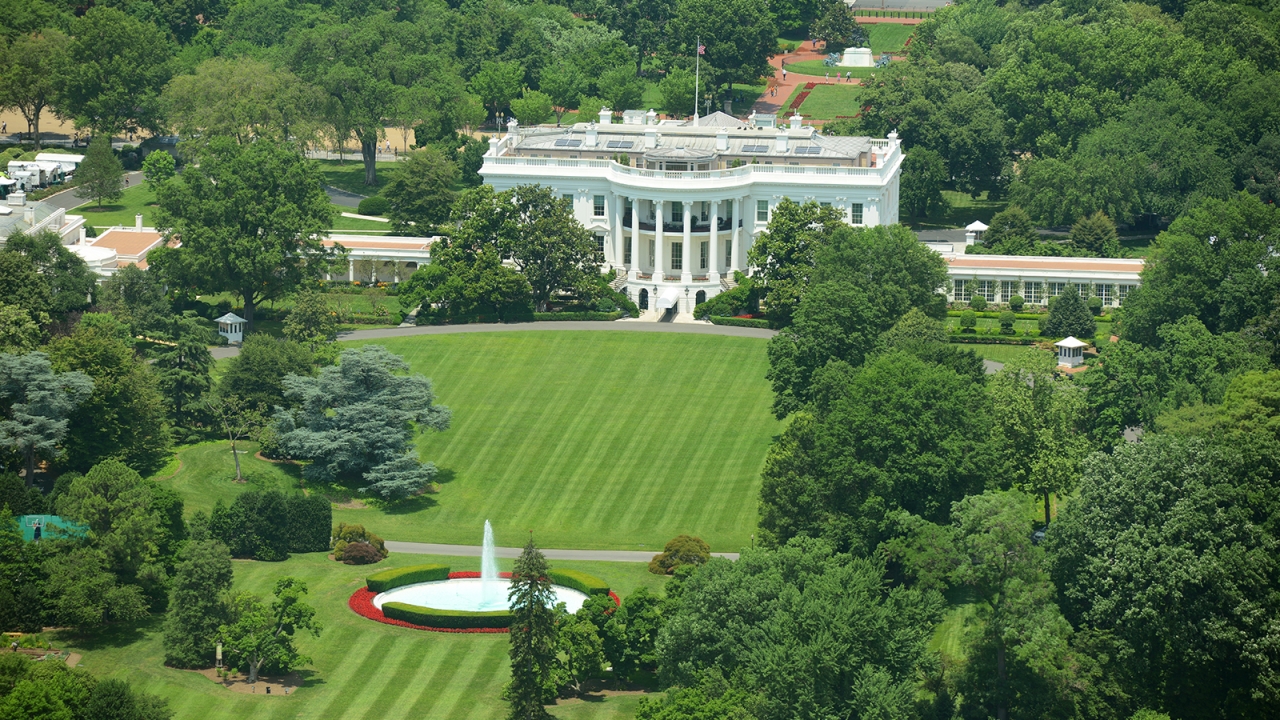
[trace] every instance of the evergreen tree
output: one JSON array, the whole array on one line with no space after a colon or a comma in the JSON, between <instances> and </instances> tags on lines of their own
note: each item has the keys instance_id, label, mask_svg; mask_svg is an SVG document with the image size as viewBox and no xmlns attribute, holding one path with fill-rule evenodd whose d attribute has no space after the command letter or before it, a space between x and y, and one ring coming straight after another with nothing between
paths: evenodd
<instances>
[{"instance_id":1,"label":"evergreen tree","mask_svg":"<svg viewBox=\"0 0 1280 720\"><path fill-rule=\"evenodd\" d=\"M1070 336L1081 338L1092 338L1096 333L1096 322L1077 289L1069 288L1051 304L1049 313L1046 319L1042 321L1041 332L1042 336L1064 338Z\"/></svg>"},{"instance_id":2,"label":"evergreen tree","mask_svg":"<svg viewBox=\"0 0 1280 720\"><path fill-rule=\"evenodd\" d=\"M212 330L201 324L191 311L181 316L170 316L165 323L163 337L171 344L161 345L156 352L154 361L159 389L165 399L172 422L179 427L192 428L205 416L203 398L212 386L211 372L213 359L208 347L214 336Z\"/></svg>"},{"instance_id":3,"label":"evergreen tree","mask_svg":"<svg viewBox=\"0 0 1280 720\"><path fill-rule=\"evenodd\" d=\"M1120 247L1115 224L1103 211L1097 211L1093 215L1080 217L1072 227L1070 233L1070 242L1075 247L1101 257L1118 257L1120 253Z\"/></svg>"},{"instance_id":4,"label":"evergreen tree","mask_svg":"<svg viewBox=\"0 0 1280 720\"><path fill-rule=\"evenodd\" d=\"M542 705L549 700L548 689L552 690L552 672L557 660L557 633L554 610L550 607L555 598L548 576L549 567L544 556L535 546L531 537L515 564L508 598L512 616L509 653L513 677L506 690L506 696L511 705L510 719L515 720L535 720L549 716Z\"/></svg>"},{"instance_id":5,"label":"evergreen tree","mask_svg":"<svg viewBox=\"0 0 1280 720\"><path fill-rule=\"evenodd\" d=\"M55 373L48 356L40 351L22 355L0 354L0 396L4 401L0 406L0 444L22 454L25 460L26 483L29 487L33 483L36 455L55 457L69 426L68 416L91 395L95 383L85 374L79 371Z\"/></svg>"},{"instance_id":6,"label":"evergreen tree","mask_svg":"<svg viewBox=\"0 0 1280 720\"><path fill-rule=\"evenodd\" d=\"M122 196L124 170L122 165L111 149L109 138L104 135L98 135L92 139L83 161L77 168L75 174L80 189L78 193L80 197L85 197L95 201L100 209L104 200L116 200Z\"/></svg>"},{"instance_id":7,"label":"evergreen tree","mask_svg":"<svg viewBox=\"0 0 1280 720\"><path fill-rule=\"evenodd\" d=\"M213 662L218 627L226 621L226 611L223 601L223 594L230 590L232 582L231 557L226 546L215 540L204 540L189 543L181 555L175 571L170 594L169 607L164 626L165 664L186 668L210 666Z\"/></svg>"}]
</instances>

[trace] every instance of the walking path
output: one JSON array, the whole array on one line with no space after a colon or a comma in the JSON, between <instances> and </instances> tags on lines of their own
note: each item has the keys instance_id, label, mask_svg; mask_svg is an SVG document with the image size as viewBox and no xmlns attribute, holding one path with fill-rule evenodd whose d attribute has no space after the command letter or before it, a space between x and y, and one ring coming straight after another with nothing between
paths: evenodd
<instances>
[{"instance_id":1,"label":"walking path","mask_svg":"<svg viewBox=\"0 0 1280 720\"><path fill-rule=\"evenodd\" d=\"M813 40L805 40L794 53L775 55L768 60L775 70L775 76L769 80L770 88L776 87L776 94L771 96L768 90L762 95L752 107L752 111L764 114L780 114L797 85L815 81L814 77L788 72L784 80L782 67L785 63L809 60L823 60L826 56L825 51L818 49Z\"/></svg>"},{"instance_id":2,"label":"walking path","mask_svg":"<svg viewBox=\"0 0 1280 720\"><path fill-rule=\"evenodd\" d=\"M423 335L435 335L469 333L528 331L625 331L716 335L768 339L777 334L774 330L728 326L695 324L594 321L550 321L540 322L504 324L477 324L403 327L348 331L339 334L338 341L359 341ZM239 354L239 346L222 346L210 349L215 359L234 357Z\"/></svg>"},{"instance_id":3,"label":"walking path","mask_svg":"<svg viewBox=\"0 0 1280 720\"><path fill-rule=\"evenodd\" d=\"M648 563L656 553L649 551L570 550L572 549L540 549L548 560L573 560ZM472 557L481 557L482 546L386 541L385 545L389 551L402 553ZM520 556L523 548L503 547L496 547L495 557L513 559ZM736 560L740 557L738 553L718 553L712 552L713 556Z\"/></svg>"},{"instance_id":4,"label":"walking path","mask_svg":"<svg viewBox=\"0 0 1280 720\"><path fill-rule=\"evenodd\" d=\"M44 198L40 201L68 211L87 203L88 199L81 197L77 194L78 187L72 187ZM138 170L124 174L127 181L126 189L133 187L145 181L143 174Z\"/></svg>"}]
</instances>

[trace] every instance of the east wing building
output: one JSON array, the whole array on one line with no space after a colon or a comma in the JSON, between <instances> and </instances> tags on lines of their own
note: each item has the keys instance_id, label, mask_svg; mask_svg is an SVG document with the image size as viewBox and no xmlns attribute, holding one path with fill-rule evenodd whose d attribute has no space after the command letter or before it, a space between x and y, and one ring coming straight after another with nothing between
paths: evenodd
<instances>
[{"instance_id":1,"label":"east wing building","mask_svg":"<svg viewBox=\"0 0 1280 720\"><path fill-rule=\"evenodd\" d=\"M512 120L504 137L491 139L480 174L499 192L530 183L548 186L571 202L577 219L594 235L606 268L625 272L625 291L644 309L691 311L696 304L731 286L734 271L747 271L747 251L767 225L776 204L785 198L802 203L810 200L837 208L852 226L891 224L898 222L899 178L903 154L895 132L887 139L822 135L795 115L787 127L776 127L773 116L754 116L746 123L721 112L691 121L658 121L654 112L628 111L619 125L605 108L596 122L561 128L521 128Z\"/></svg>"}]
</instances>

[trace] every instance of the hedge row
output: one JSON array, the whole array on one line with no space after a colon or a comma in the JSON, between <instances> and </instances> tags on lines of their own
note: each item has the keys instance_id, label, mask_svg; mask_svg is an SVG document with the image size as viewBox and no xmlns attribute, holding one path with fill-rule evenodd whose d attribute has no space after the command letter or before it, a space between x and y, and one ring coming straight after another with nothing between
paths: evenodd
<instances>
[{"instance_id":1,"label":"hedge row","mask_svg":"<svg viewBox=\"0 0 1280 720\"><path fill-rule=\"evenodd\" d=\"M589 595L608 595L610 588L603 580L589 574L574 570L559 570L551 569L548 574L549 579L554 583Z\"/></svg>"},{"instance_id":2,"label":"hedge row","mask_svg":"<svg viewBox=\"0 0 1280 720\"><path fill-rule=\"evenodd\" d=\"M588 311L586 312L533 312L534 321L613 321L629 314L623 311L604 312L596 311Z\"/></svg>"},{"instance_id":3,"label":"hedge row","mask_svg":"<svg viewBox=\"0 0 1280 720\"><path fill-rule=\"evenodd\" d=\"M976 335L952 335L948 337L951 343L968 344L993 344L1012 345L1031 346L1044 341L1034 338L1024 338L996 335L984 335L980 336Z\"/></svg>"},{"instance_id":4,"label":"hedge row","mask_svg":"<svg viewBox=\"0 0 1280 720\"><path fill-rule=\"evenodd\" d=\"M1021 320L1042 320L1048 317L1047 309L1045 312L1035 313L1020 312L1015 314L1016 319ZM999 319L1003 311L974 311L977 318ZM1113 322L1112 315L1105 313L1094 317L1097 322ZM947 310L947 317L961 317L966 310Z\"/></svg>"},{"instance_id":5,"label":"hedge row","mask_svg":"<svg viewBox=\"0 0 1280 720\"><path fill-rule=\"evenodd\" d=\"M769 324L766 319L710 316L709 319L712 324L719 325L769 329Z\"/></svg>"},{"instance_id":6,"label":"hedge row","mask_svg":"<svg viewBox=\"0 0 1280 720\"><path fill-rule=\"evenodd\" d=\"M386 570L372 575L366 578L366 586L371 592L380 593L399 587L411 584L444 580L448 579L450 566L435 564L427 564Z\"/></svg>"},{"instance_id":7,"label":"hedge row","mask_svg":"<svg viewBox=\"0 0 1280 720\"><path fill-rule=\"evenodd\" d=\"M508 628L511 623L511 613L507 610L483 612L443 610L395 602L383 603L382 612L386 617L428 627L458 629L483 628Z\"/></svg>"}]
</instances>

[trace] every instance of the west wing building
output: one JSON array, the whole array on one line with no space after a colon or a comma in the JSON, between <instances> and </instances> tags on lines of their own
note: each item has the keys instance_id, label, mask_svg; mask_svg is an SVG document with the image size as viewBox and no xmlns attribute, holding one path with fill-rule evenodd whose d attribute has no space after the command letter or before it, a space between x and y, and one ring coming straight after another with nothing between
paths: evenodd
<instances>
[{"instance_id":1,"label":"west wing building","mask_svg":"<svg viewBox=\"0 0 1280 720\"><path fill-rule=\"evenodd\" d=\"M595 123L581 123L565 128L520 128L513 119L503 138L492 138L480 174L499 192L530 183L547 186L571 201L576 218L594 234L606 268L625 271L625 290L644 309L687 311L729 286L734 271L747 271L747 251L767 225L774 208L784 197L800 203L811 200L837 208L852 225L892 224L898 221L898 189L902 152L895 132L887 139L822 135L793 115L787 128L774 127L773 116L760 116L747 123L720 112L692 121L657 121L654 113L627 112L622 123L614 123L607 108Z\"/></svg>"}]
</instances>

